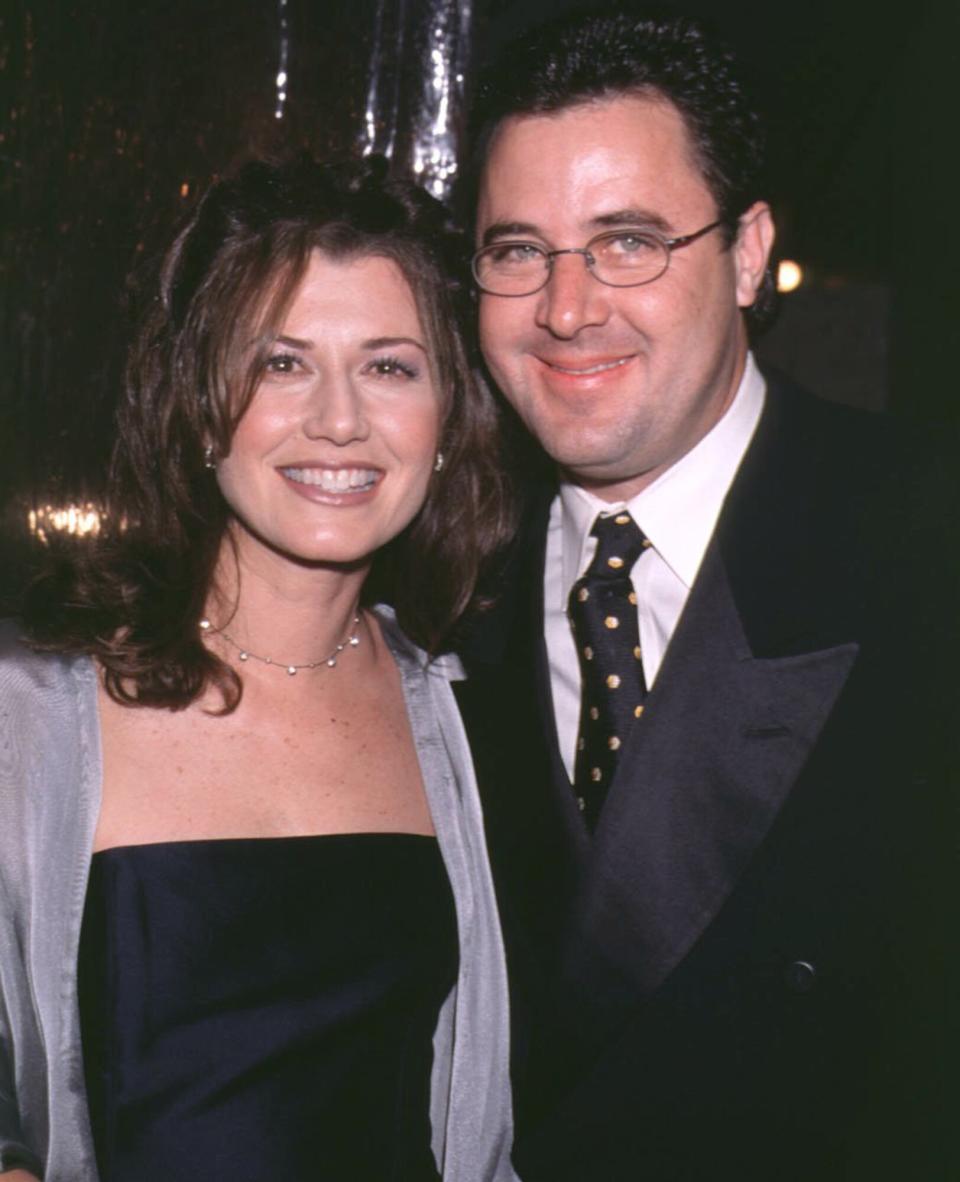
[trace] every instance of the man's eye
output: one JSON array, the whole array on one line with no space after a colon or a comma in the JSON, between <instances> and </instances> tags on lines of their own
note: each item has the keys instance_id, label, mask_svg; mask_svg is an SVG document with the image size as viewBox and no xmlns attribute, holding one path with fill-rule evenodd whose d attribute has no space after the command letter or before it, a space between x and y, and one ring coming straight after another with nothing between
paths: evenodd
<instances>
[{"instance_id":1,"label":"man's eye","mask_svg":"<svg viewBox=\"0 0 960 1182\"><path fill-rule=\"evenodd\" d=\"M515 266L536 262L543 257L543 252L536 246L530 243L518 242L507 242L492 247L488 254L490 261L496 266Z\"/></svg>"},{"instance_id":2,"label":"man's eye","mask_svg":"<svg viewBox=\"0 0 960 1182\"><path fill-rule=\"evenodd\" d=\"M635 255L657 250L659 245L656 240L647 235L634 232L625 232L612 236L604 241L604 249L612 254L627 255Z\"/></svg>"}]
</instances>

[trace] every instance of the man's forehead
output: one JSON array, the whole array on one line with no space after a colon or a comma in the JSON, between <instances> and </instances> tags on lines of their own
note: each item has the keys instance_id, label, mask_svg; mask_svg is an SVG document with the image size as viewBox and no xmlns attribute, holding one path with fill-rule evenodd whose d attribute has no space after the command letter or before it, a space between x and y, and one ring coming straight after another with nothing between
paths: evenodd
<instances>
[{"instance_id":1,"label":"man's forehead","mask_svg":"<svg viewBox=\"0 0 960 1182\"><path fill-rule=\"evenodd\" d=\"M487 239L493 223L535 222L538 208L553 217L581 215L582 229L642 223L664 230L672 229L669 210L679 191L688 197L692 191L710 196L686 122L674 104L657 93L629 94L587 101L554 111L510 116L500 123L491 138L479 186L478 231Z\"/></svg>"},{"instance_id":2,"label":"man's forehead","mask_svg":"<svg viewBox=\"0 0 960 1182\"><path fill-rule=\"evenodd\" d=\"M634 91L617 92L570 102L553 109L512 114L505 117L490 131L485 166L504 137L526 132L535 137L545 128L560 125L568 128L615 123L623 133L626 147L630 131L654 121L664 125L664 130L681 145L693 151L693 142L685 115L669 97L657 90L647 88Z\"/></svg>"}]
</instances>

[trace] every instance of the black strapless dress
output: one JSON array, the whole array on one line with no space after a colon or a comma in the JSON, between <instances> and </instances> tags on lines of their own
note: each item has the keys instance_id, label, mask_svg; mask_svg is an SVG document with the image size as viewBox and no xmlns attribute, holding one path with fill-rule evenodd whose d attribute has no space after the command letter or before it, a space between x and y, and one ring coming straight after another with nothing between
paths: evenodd
<instances>
[{"instance_id":1,"label":"black strapless dress","mask_svg":"<svg viewBox=\"0 0 960 1182\"><path fill-rule=\"evenodd\" d=\"M455 979L459 954L453 897L435 839L398 833L297 838L182 842L117 848L97 853L93 860L80 947L79 994L88 1096L102 1182L434 1182L439 1178L430 1149L429 1096L433 1033L440 1007Z\"/></svg>"}]
</instances>

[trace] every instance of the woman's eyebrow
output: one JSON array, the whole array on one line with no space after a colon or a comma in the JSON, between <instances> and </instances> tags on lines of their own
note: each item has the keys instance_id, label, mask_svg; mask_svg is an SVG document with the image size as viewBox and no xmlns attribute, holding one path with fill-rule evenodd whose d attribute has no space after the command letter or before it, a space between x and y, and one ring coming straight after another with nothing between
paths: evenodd
<instances>
[{"instance_id":1,"label":"woman's eyebrow","mask_svg":"<svg viewBox=\"0 0 960 1182\"><path fill-rule=\"evenodd\" d=\"M369 339L363 342L363 348L369 350L375 350L394 347L405 344L411 345L426 353L427 351L425 345L417 339L405 336L383 336Z\"/></svg>"}]
</instances>

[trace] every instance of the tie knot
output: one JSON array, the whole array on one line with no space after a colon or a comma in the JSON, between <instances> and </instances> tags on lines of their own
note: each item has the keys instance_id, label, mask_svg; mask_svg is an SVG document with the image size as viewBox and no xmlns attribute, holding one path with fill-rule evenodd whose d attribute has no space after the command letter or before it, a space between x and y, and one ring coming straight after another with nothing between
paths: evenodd
<instances>
[{"instance_id":1,"label":"tie knot","mask_svg":"<svg viewBox=\"0 0 960 1182\"><path fill-rule=\"evenodd\" d=\"M598 541L597 550L586 577L597 578L628 576L646 542L644 535L628 512L622 511L609 515L598 515L590 532Z\"/></svg>"}]
</instances>

